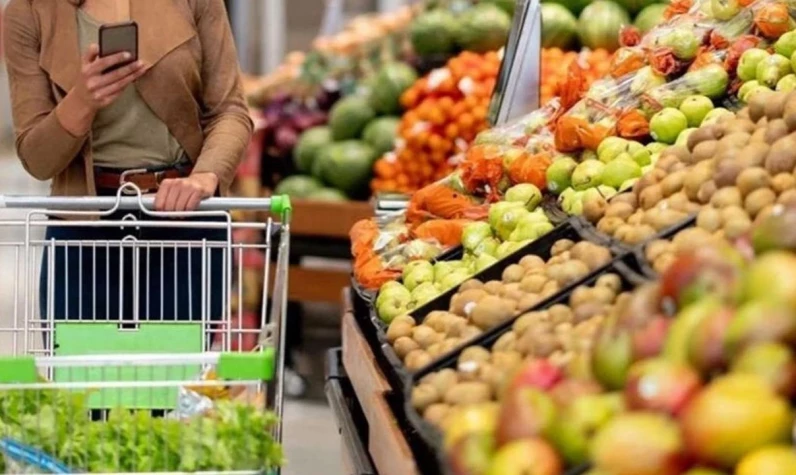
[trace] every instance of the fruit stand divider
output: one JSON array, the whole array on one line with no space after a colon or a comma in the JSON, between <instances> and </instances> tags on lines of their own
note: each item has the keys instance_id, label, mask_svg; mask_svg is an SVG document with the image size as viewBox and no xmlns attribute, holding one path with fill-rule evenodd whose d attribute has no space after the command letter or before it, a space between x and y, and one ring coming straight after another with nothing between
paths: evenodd
<instances>
[{"instance_id":1,"label":"fruit stand divider","mask_svg":"<svg viewBox=\"0 0 796 475\"><path fill-rule=\"evenodd\" d=\"M325 378L325 392L336 420L341 438L341 456L345 473L356 475L377 475L366 447L366 442L368 438L368 429L366 420L342 363L342 348L332 348L327 351Z\"/></svg>"},{"instance_id":2,"label":"fruit stand divider","mask_svg":"<svg viewBox=\"0 0 796 475\"><path fill-rule=\"evenodd\" d=\"M455 368L460 354L466 347L475 346L490 348L504 334L511 329L518 316L483 334L474 340L443 357L420 371L413 373L408 385L403 388L403 414L397 415L399 420L406 420L410 424L405 430L409 433L415 433L420 436L414 438L416 444L422 444L414 450L421 453L435 454L436 466L427 473L445 473L445 453L440 432L428 422L412 407L411 398L412 389L422 379L429 374L448 368ZM649 280L639 273L639 265L634 254L630 253L615 258L612 262L538 305L534 310L544 310L554 305L567 302L576 288L583 285L593 286L601 275L613 273L620 277L623 291L631 290ZM588 471L588 466L578 466L567 471L565 475L581 475Z\"/></svg>"},{"instance_id":3,"label":"fruit stand divider","mask_svg":"<svg viewBox=\"0 0 796 475\"><path fill-rule=\"evenodd\" d=\"M550 258L553 245L561 239L569 239L575 242L587 241L602 245L606 244L581 227L577 218L570 218L552 231L522 248L472 277L483 282L494 280L500 280L504 270L511 265L519 263L522 258L529 255L539 256L546 261ZM411 389L414 374L425 373L426 367L413 374L404 365L388 341L386 334L386 326L378 317L374 308L370 306L369 318L365 320L359 318L358 322L366 340L370 342L377 361L392 389L400 393L404 393L407 387ZM607 265L572 283L551 297L530 308L519 311L503 326L510 325L524 313L546 307L563 295L567 295L575 288L603 273L609 268L621 266L627 276L636 276L637 280L643 279L634 255L621 248L621 254L613 254L614 260ZM448 311L452 299L459 289L452 288L426 304L409 313L419 325L431 311ZM447 355L431 363L428 367L433 367L441 361L445 361L451 354L456 354L466 347L479 340L475 339L464 343ZM621 259L631 257L626 263Z\"/></svg>"}]
</instances>

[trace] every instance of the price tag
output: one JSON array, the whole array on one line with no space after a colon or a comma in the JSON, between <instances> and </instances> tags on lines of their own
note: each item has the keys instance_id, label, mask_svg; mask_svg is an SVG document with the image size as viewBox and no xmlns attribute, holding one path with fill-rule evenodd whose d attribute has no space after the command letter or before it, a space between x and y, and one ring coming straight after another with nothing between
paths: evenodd
<instances>
[{"instance_id":1,"label":"price tag","mask_svg":"<svg viewBox=\"0 0 796 475\"><path fill-rule=\"evenodd\" d=\"M489 109L489 122L492 127L503 125L538 109L540 105L541 32L542 22L540 0L516 0L515 13L512 26L504 52L498 78Z\"/></svg>"}]
</instances>

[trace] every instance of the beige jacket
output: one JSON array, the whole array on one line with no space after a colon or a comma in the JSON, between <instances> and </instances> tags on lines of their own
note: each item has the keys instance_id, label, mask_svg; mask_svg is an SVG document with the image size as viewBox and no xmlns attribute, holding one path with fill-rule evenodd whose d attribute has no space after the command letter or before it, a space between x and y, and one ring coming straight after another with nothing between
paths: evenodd
<instances>
[{"instance_id":1,"label":"beige jacket","mask_svg":"<svg viewBox=\"0 0 796 475\"><path fill-rule=\"evenodd\" d=\"M131 17L139 24L139 58L151 67L135 84L144 101L166 125L195 165L194 172L213 172L219 177L221 194L226 194L252 134L252 124L244 98L236 52L223 0L130 0ZM78 196L95 194L90 135L75 137L64 129L56 117L54 109L78 79L81 62L79 49L75 6L66 0L11 0L6 8L4 18L4 38L15 128L17 152L27 172L41 180L52 180L52 194Z\"/></svg>"}]
</instances>

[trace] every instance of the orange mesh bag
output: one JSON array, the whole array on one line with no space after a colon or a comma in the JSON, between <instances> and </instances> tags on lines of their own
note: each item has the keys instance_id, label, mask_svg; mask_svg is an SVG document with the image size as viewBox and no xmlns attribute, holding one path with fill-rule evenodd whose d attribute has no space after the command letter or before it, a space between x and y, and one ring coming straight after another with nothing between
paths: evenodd
<instances>
[{"instance_id":1,"label":"orange mesh bag","mask_svg":"<svg viewBox=\"0 0 796 475\"><path fill-rule=\"evenodd\" d=\"M627 48L619 48L613 55L611 61L610 73L613 78L619 78L636 71L640 69L646 65L647 58L642 48Z\"/></svg>"},{"instance_id":2,"label":"orange mesh bag","mask_svg":"<svg viewBox=\"0 0 796 475\"><path fill-rule=\"evenodd\" d=\"M378 290L383 284L397 279L401 276L402 270L385 268L384 264L379 256L374 255L369 258L355 264L354 269L354 276L358 283L368 290Z\"/></svg>"},{"instance_id":3,"label":"orange mesh bag","mask_svg":"<svg viewBox=\"0 0 796 475\"><path fill-rule=\"evenodd\" d=\"M790 17L788 7L785 3L772 2L761 7L755 12L754 21L755 25L762 35L769 39L776 39L786 33L790 30Z\"/></svg>"},{"instance_id":4,"label":"orange mesh bag","mask_svg":"<svg viewBox=\"0 0 796 475\"><path fill-rule=\"evenodd\" d=\"M439 182L427 186L415 193L410 201L406 211L406 223L412 230L428 220L437 219L454 219L461 218L478 220L487 215L488 211L484 206L480 205L476 199L453 189L445 183Z\"/></svg>"},{"instance_id":5,"label":"orange mesh bag","mask_svg":"<svg viewBox=\"0 0 796 475\"><path fill-rule=\"evenodd\" d=\"M444 220L446 219L429 220L415 228L413 232L415 238L427 240L433 240L446 247L454 247L460 245L463 229L466 225L473 222L470 220L462 219Z\"/></svg>"},{"instance_id":6,"label":"orange mesh bag","mask_svg":"<svg viewBox=\"0 0 796 475\"><path fill-rule=\"evenodd\" d=\"M631 109L621 114L617 122L616 130L619 137L636 140L642 139L648 136L650 131L649 122L642 112L637 109Z\"/></svg>"},{"instance_id":7,"label":"orange mesh bag","mask_svg":"<svg viewBox=\"0 0 796 475\"><path fill-rule=\"evenodd\" d=\"M541 190L546 189L546 172L552 162L552 157L547 153L541 153L532 155L525 155L513 161L509 169L509 175L512 182L517 184L524 183L529 183L534 185Z\"/></svg>"},{"instance_id":8,"label":"orange mesh bag","mask_svg":"<svg viewBox=\"0 0 796 475\"><path fill-rule=\"evenodd\" d=\"M693 5L693 0L671 0L668 6L664 12L664 19L668 20L678 15L688 13Z\"/></svg>"}]
</instances>

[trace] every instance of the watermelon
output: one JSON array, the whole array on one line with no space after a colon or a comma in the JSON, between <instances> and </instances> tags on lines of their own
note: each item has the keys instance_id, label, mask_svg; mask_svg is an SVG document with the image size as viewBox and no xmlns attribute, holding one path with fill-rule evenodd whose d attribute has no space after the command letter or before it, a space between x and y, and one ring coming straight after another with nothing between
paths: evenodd
<instances>
[{"instance_id":1,"label":"watermelon","mask_svg":"<svg viewBox=\"0 0 796 475\"><path fill-rule=\"evenodd\" d=\"M601 48L612 52L619 48L619 32L622 26L631 24L630 18L625 10L614 2L606 0L595 0L582 11L578 24L578 31L582 45L591 49Z\"/></svg>"},{"instance_id":2,"label":"watermelon","mask_svg":"<svg viewBox=\"0 0 796 475\"><path fill-rule=\"evenodd\" d=\"M336 141L348 140L358 138L366 126L376 115L374 111L367 100L358 96L349 96L338 101L332 108L329 115L329 126L331 133L332 139Z\"/></svg>"},{"instance_id":3,"label":"watermelon","mask_svg":"<svg viewBox=\"0 0 796 475\"><path fill-rule=\"evenodd\" d=\"M375 150L370 146L363 142L355 140L349 140L332 144L323 151L318 157L316 166L314 170L322 177L324 182L351 197L356 196L367 189L369 181L372 175L372 166L378 156Z\"/></svg>"},{"instance_id":4,"label":"watermelon","mask_svg":"<svg viewBox=\"0 0 796 475\"><path fill-rule=\"evenodd\" d=\"M328 145L332 142L330 129L325 126L320 126L305 130L300 136L296 146L293 151L294 162L298 170L303 173L308 173L312 170L312 165L319 151Z\"/></svg>"},{"instance_id":5,"label":"watermelon","mask_svg":"<svg viewBox=\"0 0 796 475\"><path fill-rule=\"evenodd\" d=\"M562 5L575 15L578 15L584 8L590 4L592 0L546 0L542 3L554 3Z\"/></svg>"},{"instance_id":6,"label":"watermelon","mask_svg":"<svg viewBox=\"0 0 796 475\"><path fill-rule=\"evenodd\" d=\"M497 50L504 46L508 37L512 21L510 16L494 4L480 3L461 14L457 36L457 43L464 50L480 53Z\"/></svg>"},{"instance_id":7,"label":"watermelon","mask_svg":"<svg viewBox=\"0 0 796 475\"><path fill-rule=\"evenodd\" d=\"M370 104L378 115L388 115L397 114L401 113L400 97L406 90L414 84L417 79L417 75L413 68L404 63L396 62L384 65L379 71L371 85L370 96Z\"/></svg>"},{"instance_id":8,"label":"watermelon","mask_svg":"<svg viewBox=\"0 0 796 475\"><path fill-rule=\"evenodd\" d=\"M614 0L614 2L618 4L624 8L630 15L634 15L638 13L648 6L661 3L661 0Z\"/></svg>"},{"instance_id":9,"label":"watermelon","mask_svg":"<svg viewBox=\"0 0 796 475\"><path fill-rule=\"evenodd\" d=\"M306 198L312 200L331 202L340 202L348 200L347 196L343 193L333 188L322 188L307 195Z\"/></svg>"},{"instance_id":10,"label":"watermelon","mask_svg":"<svg viewBox=\"0 0 796 475\"><path fill-rule=\"evenodd\" d=\"M511 16L513 16L515 11L516 0L481 0L482 3L490 3L494 4L503 10Z\"/></svg>"},{"instance_id":11,"label":"watermelon","mask_svg":"<svg viewBox=\"0 0 796 475\"><path fill-rule=\"evenodd\" d=\"M409 33L411 43L415 52L421 56L447 55L453 52L455 48L456 23L456 19L450 11L440 9L426 12L415 18L410 26Z\"/></svg>"},{"instance_id":12,"label":"watermelon","mask_svg":"<svg viewBox=\"0 0 796 475\"><path fill-rule=\"evenodd\" d=\"M380 117L368 124L363 133L363 141L372 147L376 152L380 156L394 149L395 139L397 135L397 130L401 119L397 117Z\"/></svg>"},{"instance_id":13,"label":"watermelon","mask_svg":"<svg viewBox=\"0 0 796 475\"><path fill-rule=\"evenodd\" d=\"M324 187L316 178L302 175L295 175L282 179L277 185L274 191L275 194L282 195L287 195L293 198L304 198Z\"/></svg>"},{"instance_id":14,"label":"watermelon","mask_svg":"<svg viewBox=\"0 0 796 475\"><path fill-rule=\"evenodd\" d=\"M635 19L634 24L642 33L646 33L662 23L664 20L663 14L668 6L664 4L655 4L648 6L641 11Z\"/></svg>"},{"instance_id":15,"label":"watermelon","mask_svg":"<svg viewBox=\"0 0 796 475\"><path fill-rule=\"evenodd\" d=\"M551 48L555 47L565 49L570 48L577 37L578 20L571 12L561 5L552 3L542 4L542 46L545 48Z\"/></svg>"}]
</instances>

